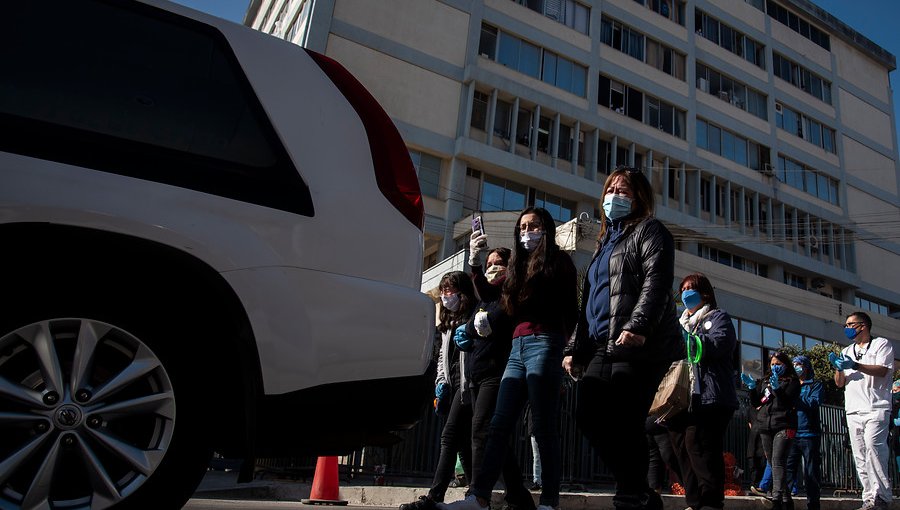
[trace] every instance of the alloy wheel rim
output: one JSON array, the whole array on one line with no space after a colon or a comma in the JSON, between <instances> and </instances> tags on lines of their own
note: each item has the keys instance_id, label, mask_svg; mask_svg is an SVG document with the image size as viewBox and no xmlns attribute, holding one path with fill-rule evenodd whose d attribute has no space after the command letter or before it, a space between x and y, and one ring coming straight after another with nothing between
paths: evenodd
<instances>
[{"instance_id":1,"label":"alloy wheel rim","mask_svg":"<svg viewBox=\"0 0 900 510\"><path fill-rule=\"evenodd\" d=\"M175 396L167 373L161 361L146 344L127 332L110 324L83 318L66 318L43 321L19 328L0 338L0 436L5 438L0 447L0 508L104 509L122 501L135 491L156 471L171 443L175 424Z\"/></svg>"}]
</instances>

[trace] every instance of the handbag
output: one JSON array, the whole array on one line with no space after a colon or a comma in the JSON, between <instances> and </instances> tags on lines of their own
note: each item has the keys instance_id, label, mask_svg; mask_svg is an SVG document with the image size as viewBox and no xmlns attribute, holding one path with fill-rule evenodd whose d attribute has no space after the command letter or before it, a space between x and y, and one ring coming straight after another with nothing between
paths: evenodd
<instances>
[{"instance_id":1,"label":"handbag","mask_svg":"<svg viewBox=\"0 0 900 510\"><path fill-rule=\"evenodd\" d=\"M674 416L689 407L691 398L691 385L690 380L691 364L686 360L679 360L672 363L659 385L648 414L655 417L658 423Z\"/></svg>"}]
</instances>

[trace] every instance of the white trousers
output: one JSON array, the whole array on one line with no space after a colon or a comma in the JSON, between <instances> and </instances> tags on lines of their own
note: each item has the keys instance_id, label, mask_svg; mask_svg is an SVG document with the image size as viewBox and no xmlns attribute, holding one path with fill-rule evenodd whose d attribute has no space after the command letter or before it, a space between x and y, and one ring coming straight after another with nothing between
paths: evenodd
<instances>
[{"instance_id":1,"label":"white trousers","mask_svg":"<svg viewBox=\"0 0 900 510\"><path fill-rule=\"evenodd\" d=\"M889 504L892 500L891 485L888 464L889 451L888 440L888 428L890 416L890 409L878 409L869 411L862 411L846 415L852 449L862 489L862 501L874 501L876 496Z\"/></svg>"}]
</instances>

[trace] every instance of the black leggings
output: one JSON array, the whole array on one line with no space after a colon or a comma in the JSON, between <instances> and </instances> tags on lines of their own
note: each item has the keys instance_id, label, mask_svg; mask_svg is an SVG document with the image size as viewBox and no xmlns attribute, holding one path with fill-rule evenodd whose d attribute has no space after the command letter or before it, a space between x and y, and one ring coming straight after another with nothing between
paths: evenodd
<instances>
[{"instance_id":1,"label":"black leggings","mask_svg":"<svg viewBox=\"0 0 900 510\"><path fill-rule=\"evenodd\" d=\"M470 404L461 402L460 394L458 390L453 393L451 406L441 434L441 448L438 462L429 494L435 501L443 502L449 484L455 477L456 456L459 455L467 479L471 480L472 465L471 460L471 436L472 408Z\"/></svg>"},{"instance_id":2,"label":"black leggings","mask_svg":"<svg viewBox=\"0 0 900 510\"><path fill-rule=\"evenodd\" d=\"M500 385L501 377L497 376L484 379L470 388L472 403L472 477L469 484L474 484L480 473L490 424L493 417ZM533 499L530 492L524 486L522 472L515 456L515 450L511 443L506 451L502 471L502 475L506 491L505 501L527 510L534 506Z\"/></svg>"}]
</instances>

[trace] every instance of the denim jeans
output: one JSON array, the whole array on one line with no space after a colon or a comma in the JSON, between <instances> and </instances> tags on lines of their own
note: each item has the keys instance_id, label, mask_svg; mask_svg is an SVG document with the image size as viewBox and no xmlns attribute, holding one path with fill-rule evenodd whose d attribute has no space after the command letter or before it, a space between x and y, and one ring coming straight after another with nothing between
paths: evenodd
<instances>
[{"instance_id":1,"label":"denim jeans","mask_svg":"<svg viewBox=\"0 0 900 510\"><path fill-rule=\"evenodd\" d=\"M794 481L802 459L808 510L819 510L820 506L820 436L796 437L790 454L787 461L787 481Z\"/></svg>"},{"instance_id":2,"label":"denim jeans","mask_svg":"<svg viewBox=\"0 0 900 510\"><path fill-rule=\"evenodd\" d=\"M508 440L521 416L526 400L531 406L534 436L538 443L543 469L543 483L540 504L555 507L559 505L560 460L559 403L563 372L561 367L563 346L561 335L539 334L514 338L507 366L502 378L495 411L490 426L482 467L471 491L475 496L490 500L493 487L500 475L507 448Z\"/></svg>"}]
</instances>

